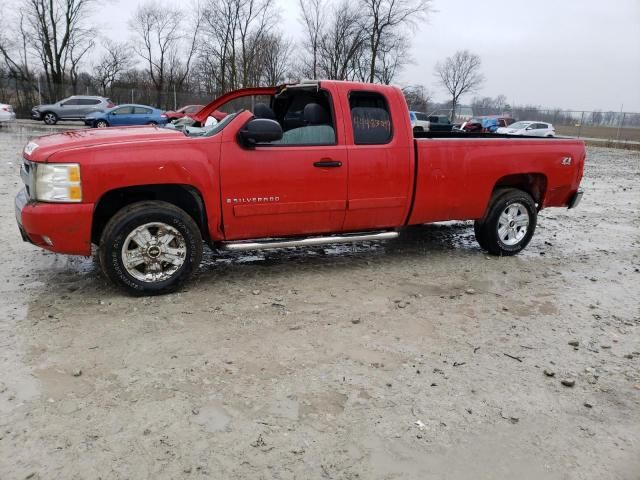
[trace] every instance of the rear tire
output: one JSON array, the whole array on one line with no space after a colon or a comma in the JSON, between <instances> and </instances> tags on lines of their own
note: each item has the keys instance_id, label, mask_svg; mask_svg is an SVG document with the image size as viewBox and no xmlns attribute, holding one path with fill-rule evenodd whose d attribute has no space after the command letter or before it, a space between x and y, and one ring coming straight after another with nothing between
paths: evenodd
<instances>
[{"instance_id":1,"label":"rear tire","mask_svg":"<svg viewBox=\"0 0 640 480\"><path fill-rule=\"evenodd\" d=\"M483 219L475 222L474 229L479 245L493 255L508 256L517 254L527 246L533 236L537 222L537 210L534 200L528 193L518 189L506 189L497 191L491 200L487 214Z\"/></svg>"},{"instance_id":2,"label":"rear tire","mask_svg":"<svg viewBox=\"0 0 640 480\"><path fill-rule=\"evenodd\" d=\"M201 261L203 246L201 233L193 218L184 211L172 204L161 201L142 201L124 207L109 220L101 236L99 251L100 264L103 271L110 280L133 295L153 295L167 293L174 290L190 278L197 269Z\"/></svg>"},{"instance_id":3,"label":"rear tire","mask_svg":"<svg viewBox=\"0 0 640 480\"><path fill-rule=\"evenodd\" d=\"M51 112L45 112L42 117L45 124L50 125L55 125L58 121L58 117L55 113Z\"/></svg>"}]
</instances>

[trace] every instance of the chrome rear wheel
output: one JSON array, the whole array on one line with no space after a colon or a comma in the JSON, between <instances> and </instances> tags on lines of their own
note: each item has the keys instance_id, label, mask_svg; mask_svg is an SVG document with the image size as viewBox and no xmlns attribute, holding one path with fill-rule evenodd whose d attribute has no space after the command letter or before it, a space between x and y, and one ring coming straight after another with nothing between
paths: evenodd
<instances>
[{"instance_id":1,"label":"chrome rear wheel","mask_svg":"<svg viewBox=\"0 0 640 480\"><path fill-rule=\"evenodd\" d=\"M530 222L527 208L520 203L514 202L507 206L500 215L497 226L499 239L506 245L512 246L518 243L526 236Z\"/></svg>"}]
</instances>

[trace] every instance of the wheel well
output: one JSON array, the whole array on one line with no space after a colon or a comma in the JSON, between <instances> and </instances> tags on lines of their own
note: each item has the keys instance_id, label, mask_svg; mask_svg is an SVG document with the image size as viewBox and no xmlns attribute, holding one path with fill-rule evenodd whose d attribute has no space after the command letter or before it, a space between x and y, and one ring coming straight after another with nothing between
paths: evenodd
<instances>
[{"instance_id":1,"label":"wheel well","mask_svg":"<svg viewBox=\"0 0 640 480\"><path fill-rule=\"evenodd\" d=\"M499 189L508 188L516 188L524 191L530 194L540 210L545 196L547 185L547 179L545 175L540 173L528 173L524 174L518 174L510 175L500 178L495 185L493 191L494 192Z\"/></svg>"},{"instance_id":2,"label":"wheel well","mask_svg":"<svg viewBox=\"0 0 640 480\"><path fill-rule=\"evenodd\" d=\"M209 240L206 211L201 193L195 188L189 185L173 184L159 184L128 187L112 190L104 194L97 203L94 210L92 226L92 242L98 245L104 228L113 215L127 205L141 201L150 200L161 200L172 204L182 209L192 217L198 226L204 239Z\"/></svg>"}]
</instances>

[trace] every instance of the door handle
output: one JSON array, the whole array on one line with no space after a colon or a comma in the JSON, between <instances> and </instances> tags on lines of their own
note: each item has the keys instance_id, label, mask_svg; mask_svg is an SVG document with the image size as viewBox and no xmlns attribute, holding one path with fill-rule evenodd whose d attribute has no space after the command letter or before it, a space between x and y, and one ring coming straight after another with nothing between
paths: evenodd
<instances>
[{"instance_id":1,"label":"door handle","mask_svg":"<svg viewBox=\"0 0 640 480\"><path fill-rule=\"evenodd\" d=\"M323 168L331 168L340 167L342 166L342 162L330 159L323 159L314 163L315 168L316 167Z\"/></svg>"}]
</instances>

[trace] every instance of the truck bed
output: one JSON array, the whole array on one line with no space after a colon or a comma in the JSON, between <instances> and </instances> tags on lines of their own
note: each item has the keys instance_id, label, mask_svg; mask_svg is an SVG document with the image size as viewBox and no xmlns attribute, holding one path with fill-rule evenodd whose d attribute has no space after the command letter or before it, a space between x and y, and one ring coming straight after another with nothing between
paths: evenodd
<instances>
[{"instance_id":1,"label":"truck bed","mask_svg":"<svg viewBox=\"0 0 640 480\"><path fill-rule=\"evenodd\" d=\"M414 134L414 144L416 169L414 201L407 224L416 224L446 220L475 220L483 217L492 194L497 187L515 187L531 191L539 209L554 206L566 206L578 189L582 175L585 158L583 141L574 139L529 137L479 133L475 134L451 132L424 132Z\"/></svg>"}]
</instances>

